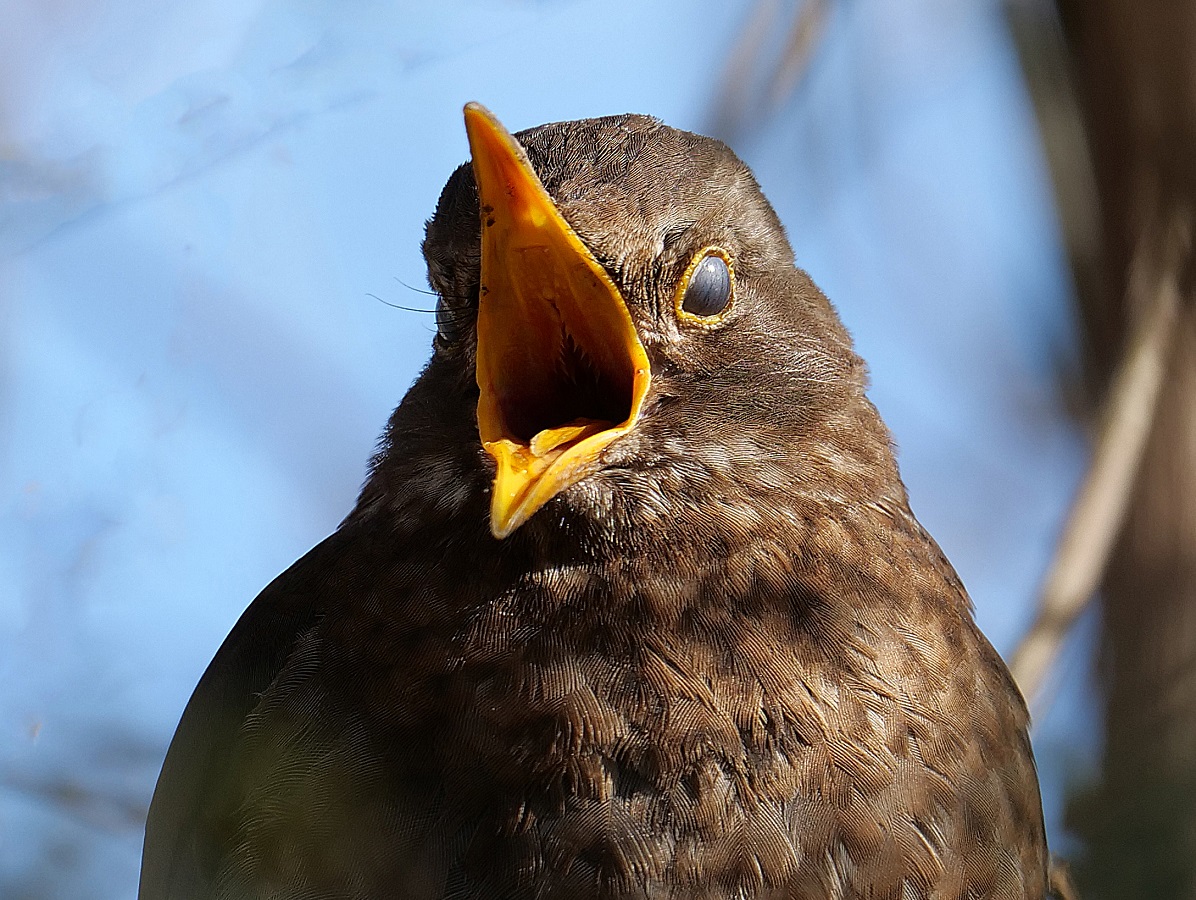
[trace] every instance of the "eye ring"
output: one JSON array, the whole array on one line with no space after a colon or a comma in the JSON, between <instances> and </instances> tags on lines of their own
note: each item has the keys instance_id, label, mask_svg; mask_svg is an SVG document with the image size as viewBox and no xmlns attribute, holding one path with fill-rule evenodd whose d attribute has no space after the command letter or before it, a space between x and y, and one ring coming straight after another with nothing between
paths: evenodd
<instances>
[{"instance_id":1,"label":"eye ring","mask_svg":"<svg viewBox=\"0 0 1196 900\"><path fill-rule=\"evenodd\" d=\"M721 247L712 245L704 248L694 255L678 283L674 301L677 318L681 323L708 329L717 326L727 317L734 307L736 290L733 264L729 253ZM689 298L691 307L712 309L707 315L687 308L687 296L692 286L696 290L711 291L715 293ZM724 266L718 268L702 265L712 259L720 260ZM693 282L696 275L702 282Z\"/></svg>"}]
</instances>

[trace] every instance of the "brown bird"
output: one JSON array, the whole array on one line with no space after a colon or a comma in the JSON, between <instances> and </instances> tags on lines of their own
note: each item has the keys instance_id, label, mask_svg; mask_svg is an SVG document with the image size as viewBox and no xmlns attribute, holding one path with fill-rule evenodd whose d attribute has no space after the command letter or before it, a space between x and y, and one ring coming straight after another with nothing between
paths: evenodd
<instances>
[{"instance_id":1,"label":"brown bird","mask_svg":"<svg viewBox=\"0 0 1196 900\"><path fill-rule=\"evenodd\" d=\"M781 224L747 168L724 145L635 114L546 125L511 136L484 108L465 108L473 160L449 178L423 244L440 324L431 361L394 414L356 507L337 531L266 588L238 622L195 691L168 752L147 822L140 898L461 898L874 898L878 900L1042 899L1048 882L1043 820L1023 701L1002 661L975 626L961 580L910 511L885 427L865 395L865 369L830 304L796 265Z\"/></svg>"}]
</instances>

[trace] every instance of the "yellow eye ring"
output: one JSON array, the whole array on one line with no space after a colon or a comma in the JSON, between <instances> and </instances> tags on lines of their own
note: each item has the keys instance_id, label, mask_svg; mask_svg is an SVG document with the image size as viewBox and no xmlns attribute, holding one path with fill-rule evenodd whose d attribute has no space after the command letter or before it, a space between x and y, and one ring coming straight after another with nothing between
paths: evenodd
<instances>
[{"instance_id":1,"label":"yellow eye ring","mask_svg":"<svg viewBox=\"0 0 1196 900\"><path fill-rule=\"evenodd\" d=\"M729 253L719 246L707 246L694 255L682 276L675 292L674 304L677 317L681 323L708 329L716 326L724 320L734 307L735 293L734 269Z\"/></svg>"}]
</instances>

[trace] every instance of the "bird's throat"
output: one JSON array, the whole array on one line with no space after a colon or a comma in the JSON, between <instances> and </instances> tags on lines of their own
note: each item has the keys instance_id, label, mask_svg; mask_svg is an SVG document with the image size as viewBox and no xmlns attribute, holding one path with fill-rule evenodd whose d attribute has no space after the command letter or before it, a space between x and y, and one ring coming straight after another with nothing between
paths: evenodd
<instances>
[{"instance_id":1,"label":"bird's throat","mask_svg":"<svg viewBox=\"0 0 1196 900\"><path fill-rule=\"evenodd\" d=\"M556 208L517 141L481 106L470 103L465 112L481 209L482 249L476 376L479 387L478 422L482 445L497 464L491 503L491 531L497 538L507 537L553 496L598 469L602 451L636 424L649 386L651 368L626 304L611 278Z\"/></svg>"}]
</instances>

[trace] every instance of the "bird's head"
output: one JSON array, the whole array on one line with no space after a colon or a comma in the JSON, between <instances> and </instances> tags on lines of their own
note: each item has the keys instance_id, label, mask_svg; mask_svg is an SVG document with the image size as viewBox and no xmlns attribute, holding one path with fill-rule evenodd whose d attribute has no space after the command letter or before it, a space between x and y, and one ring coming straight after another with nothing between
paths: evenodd
<instances>
[{"instance_id":1,"label":"bird's head","mask_svg":"<svg viewBox=\"0 0 1196 900\"><path fill-rule=\"evenodd\" d=\"M547 506L558 511L536 521L576 514L617 532L661 520L675 527L702 527L698 516L723 516L739 529L753 527L742 515L759 508L761 498L825 490L838 479L866 477L884 489L894 479L887 435L863 393L866 373L833 309L796 264L784 230L747 167L719 141L670 128L649 117L627 115L545 125L512 135L485 109L473 103L464 110L473 161L454 172L443 192L424 245L431 285L439 297L434 357L423 378L422 407L436 403L432 388L445 392L438 422L466 416L484 451L475 455L490 485L490 530L505 539Z\"/></svg>"}]
</instances>

